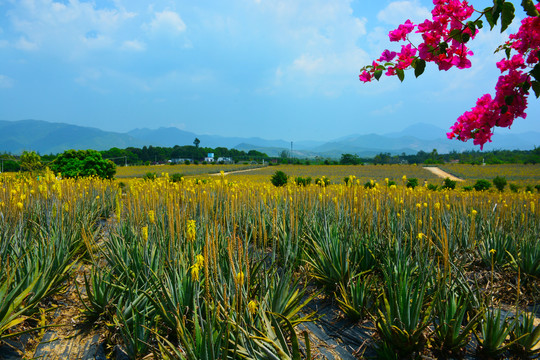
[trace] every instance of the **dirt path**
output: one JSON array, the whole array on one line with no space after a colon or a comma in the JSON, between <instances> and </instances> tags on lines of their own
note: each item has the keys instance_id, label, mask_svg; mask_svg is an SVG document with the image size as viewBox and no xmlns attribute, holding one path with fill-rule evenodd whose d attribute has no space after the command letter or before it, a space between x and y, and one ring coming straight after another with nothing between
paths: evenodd
<instances>
[{"instance_id":1,"label":"dirt path","mask_svg":"<svg viewBox=\"0 0 540 360\"><path fill-rule=\"evenodd\" d=\"M450 178L451 180L458 181L464 181L464 180L454 176L444 171L437 167L424 167L424 169L431 172L441 178Z\"/></svg>"},{"instance_id":2,"label":"dirt path","mask_svg":"<svg viewBox=\"0 0 540 360\"><path fill-rule=\"evenodd\" d=\"M232 174L246 172L257 170L262 168L264 167L256 167L258 168L253 168L241 170L226 172L223 173L223 175L227 175ZM211 176L221 176L221 173L214 173L212 174L208 174Z\"/></svg>"}]
</instances>

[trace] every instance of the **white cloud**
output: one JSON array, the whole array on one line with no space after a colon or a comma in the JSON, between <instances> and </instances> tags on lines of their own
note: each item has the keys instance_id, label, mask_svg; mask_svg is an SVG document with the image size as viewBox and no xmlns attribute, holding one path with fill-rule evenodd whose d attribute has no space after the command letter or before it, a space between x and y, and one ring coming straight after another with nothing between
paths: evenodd
<instances>
[{"instance_id":1,"label":"white cloud","mask_svg":"<svg viewBox=\"0 0 540 360\"><path fill-rule=\"evenodd\" d=\"M327 1L323 0L301 0L297 1L284 1L262 2L256 5L252 11L257 11L261 18L259 27L271 30L273 45L278 47L284 61L276 65L273 72L274 76L270 81L271 87L283 89L290 88L294 93L305 95L315 93L334 96L342 92L344 88L356 83L358 70L364 62L369 60L365 51L358 46L358 41L366 35L366 19L355 17L349 1L345 0ZM265 37L269 37L268 33L261 33ZM275 92L267 89L264 91Z\"/></svg>"},{"instance_id":2,"label":"white cloud","mask_svg":"<svg viewBox=\"0 0 540 360\"><path fill-rule=\"evenodd\" d=\"M24 0L19 2L14 2L14 6L7 14L15 34L20 34L20 39L15 45L18 49L33 50L38 49L51 52L61 56L76 55L88 50L109 48L114 50L117 45L117 38L123 27L137 15L123 9L111 8L97 8L95 2L72 0L66 3L49 0Z\"/></svg>"},{"instance_id":3,"label":"white cloud","mask_svg":"<svg viewBox=\"0 0 540 360\"><path fill-rule=\"evenodd\" d=\"M400 101L394 104L390 104L378 109L371 111L371 115L378 116L384 116L393 114L397 112L402 108L403 108L403 101Z\"/></svg>"},{"instance_id":4,"label":"white cloud","mask_svg":"<svg viewBox=\"0 0 540 360\"><path fill-rule=\"evenodd\" d=\"M91 82L94 82L102 78L102 73L99 69L90 68L84 70L79 77L77 77L74 81L82 85L85 85Z\"/></svg>"},{"instance_id":5,"label":"white cloud","mask_svg":"<svg viewBox=\"0 0 540 360\"><path fill-rule=\"evenodd\" d=\"M134 51L142 51L146 50L146 44L143 42L136 40L128 40L123 42L120 48L123 50Z\"/></svg>"},{"instance_id":6,"label":"white cloud","mask_svg":"<svg viewBox=\"0 0 540 360\"><path fill-rule=\"evenodd\" d=\"M37 44L34 42L28 40L24 37L22 37L16 42L15 47L18 49L28 51L33 51L38 49L38 44Z\"/></svg>"},{"instance_id":7,"label":"white cloud","mask_svg":"<svg viewBox=\"0 0 540 360\"><path fill-rule=\"evenodd\" d=\"M143 28L147 29L153 33L174 35L178 35L186 30L186 26L184 22L179 15L175 12L169 10L165 10L161 12L155 12L154 17L150 23L143 26Z\"/></svg>"},{"instance_id":8,"label":"white cloud","mask_svg":"<svg viewBox=\"0 0 540 360\"><path fill-rule=\"evenodd\" d=\"M324 64L324 59L321 57L314 57L310 55L306 54L302 54L301 56L293 61L292 66L293 70L298 70L308 74L320 73L326 71Z\"/></svg>"},{"instance_id":9,"label":"white cloud","mask_svg":"<svg viewBox=\"0 0 540 360\"><path fill-rule=\"evenodd\" d=\"M377 19L382 22L395 26L404 23L408 19L417 24L428 18L431 18L431 12L425 7L420 5L418 0L411 1L396 1L392 2L384 9L379 12L377 16Z\"/></svg>"},{"instance_id":10,"label":"white cloud","mask_svg":"<svg viewBox=\"0 0 540 360\"><path fill-rule=\"evenodd\" d=\"M4 75L0 74L0 88L11 88L13 85L13 80L10 78Z\"/></svg>"}]
</instances>

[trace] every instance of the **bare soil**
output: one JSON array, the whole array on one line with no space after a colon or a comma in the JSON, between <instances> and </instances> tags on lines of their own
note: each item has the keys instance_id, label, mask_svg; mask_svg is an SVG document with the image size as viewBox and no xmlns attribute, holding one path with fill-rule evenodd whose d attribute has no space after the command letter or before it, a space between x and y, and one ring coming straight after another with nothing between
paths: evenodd
<instances>
[{"instance_id":1,"label":"bare soil","mask_svg":"<svg viewBox=\"0 0 540 360\"><path fill-rule=\"evenodd\" d=\"M450 178L451 180L458 181L464 181L464 180L453 175L444 171L441 169L437 167L424 167L425 170L429 171L437 176L441 178Z\"/></svg>"}]
</instances>

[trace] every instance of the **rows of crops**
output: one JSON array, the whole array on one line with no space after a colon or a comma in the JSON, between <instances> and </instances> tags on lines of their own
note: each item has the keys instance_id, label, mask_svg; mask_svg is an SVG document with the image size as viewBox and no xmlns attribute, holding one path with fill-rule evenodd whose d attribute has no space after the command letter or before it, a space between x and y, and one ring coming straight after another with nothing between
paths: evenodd
<instances>
[{"instance_id":1,"label":"rows of crops","mask_svg":"<svg viewBox=\"0 0 540 360\"><path fill-rule=\"evenodd\" d=\"M160 177L161 173L175 174L179 174L187 176L193 176L219 173L221 171L227 172L232 171L239 171L261 167L263 165L251 164L244 164L240 165L234 164L200 164L194 165L174 164L172 165L153 165L143 166L145 165L136 166L118 167L116 177L119 178L129 178L142 177L148 174L153 174Z\"/></svg>"},{"instance_id":2,"label":"rows of crops","mask_svg":"<svg viewBox=\"0 0 540 360\"><path fill-rule=\"evenodd\" d=\"M25 329L23 322L38 319L43 310L43 300L64 290L65 280L73 276L74 265L83 261L89 265L82 291L84 320L100 327L109 346L119 344L134 360L152 353L159 358L194 359L293 359L310 357L309 342L295 331L300 323L317 320L317 315L302 310L314 296L334 299L345 317L374 328L374 336L365 343L379 358L392 359L425 355L532 356L538 352L539 322L529 307L540 303L540 194L532 192L429 191L421 186L414 189L403 186L404 180L392 166L384 177L399 180L395 186L386 186L383 178L372 188L364 188L363 180L344 183L340 177L354 174L334 174L341 184L273 187L265 175L252 175L216 176L202 181L189 178L173 183L166 175L153 181L125 180L121 188L117 182L94 179L60 181L49 175L36 179L3 177L0 195L0 341ZM305 173L299 175L317 177L325 174Z\"/></svg>"}]
</instances>

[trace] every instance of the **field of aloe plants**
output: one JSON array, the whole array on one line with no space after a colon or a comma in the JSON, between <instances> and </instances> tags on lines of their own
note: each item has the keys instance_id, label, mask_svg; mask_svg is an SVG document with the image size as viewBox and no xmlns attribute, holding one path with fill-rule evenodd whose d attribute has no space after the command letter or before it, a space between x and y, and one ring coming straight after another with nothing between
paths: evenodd
<instances>
[{"instance_id":1,"label":"field of aloe plants","mask_svg":"<svg viewBox=\"0 0 540 360\"><path fill-rule=\"evenodd\" d=\"M133 179L106 181L97 179L59 180L49 173L37 178L0 176L0 343L6 344L28 332L38 340L51 321L53 310L62 308L62 296L73 290L81 298L78 321L98 331L108 352L119 348L131 359L278 359L323 358L312 344L312 334L300 330L305 323L321 321L322 314L309 310L314 300L331 303L352 326L365 328L370 334L352 356L388 359L460 357L477 358L533 358L539 354L540 260L540 195L536 192L442 190L433 192L422 186L412 188L404 186L417 168L391 167L367 187L363 178L353 173L333 175L336 181L274 187L269 179L276 166L246 173L208 177L203 180L187 176L174 182L166 174L153 180ZM347 167L319 167L327 173L313 171L295 175L321 177Z\"/></svg>"}]
</instances>

